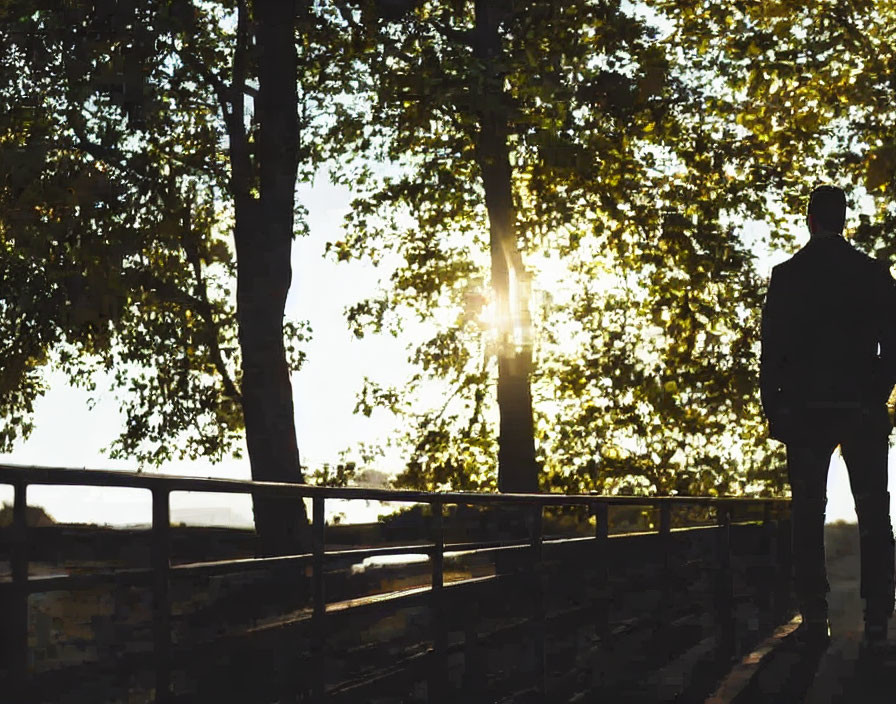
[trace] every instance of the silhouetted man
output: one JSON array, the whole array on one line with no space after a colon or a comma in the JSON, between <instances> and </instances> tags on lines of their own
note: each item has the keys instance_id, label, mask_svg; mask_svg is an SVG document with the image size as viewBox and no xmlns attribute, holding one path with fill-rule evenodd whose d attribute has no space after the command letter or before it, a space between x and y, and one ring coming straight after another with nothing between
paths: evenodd
<instances>
[{"instance_id":1,"label":"silhouetted man","mask_svg":"<svg viewBox=\"0 0 896 704\"><path fill-rule=\"evenodd\" d=\"M771 437L786 443L788 473L792 491L794 586L803 621L797 637L821 644L829 642L824 536L827 473L832 452L839 444L848 470L859 523L861 554L861 594L865 601L865 644L873 646L886 642L887 622L894 609L894 548L887 487L888 437L891 427L885 404L896 380L896 285L886 265L857 251L841 235L845 220L846 200L842 189L823 185L812 192L808 207L809 242L793 257L773 269L762 317L761 398Z\"/></svg>"}]
</instances>

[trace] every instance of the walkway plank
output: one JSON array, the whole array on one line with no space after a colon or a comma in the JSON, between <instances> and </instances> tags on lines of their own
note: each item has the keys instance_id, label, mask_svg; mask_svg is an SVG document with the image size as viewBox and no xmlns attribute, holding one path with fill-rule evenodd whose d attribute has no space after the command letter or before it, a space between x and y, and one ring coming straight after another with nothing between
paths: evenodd
<instances>
[{"instance_id":1,"label":"walkway plank","mask_svg":"<svg viewBox=\"0 0 896 704\"><path fill-rule=\"evenodd\" d=\"M741 660L728 674L712 696L706 699L705 704L731 704L743 696L749 686L759 675L759 671L763 664L768 664L772 654L797 627L801 622L800 617L796 617L788 623L780 627L753 651Z\"/></svg>"},{"instance_id":2,"label":"walkway plank","mask_svg":"<svg viewBox=\"0 0 896 704\"><path fill-rule=\"evenodd\" d=\"M826 535L828 547L829 600L832 639L827 649L821 652L800 646L787 636L799 621L798 617L787 627L768 640L730 672L706 704L843 704L892 704L896 699L896 619L890 619L889 645L877 654L864 653L861 647L863 628L862 602L859 595L859 559L858 528L854 525L827 526Z\"/></svg>"}]
</instances>

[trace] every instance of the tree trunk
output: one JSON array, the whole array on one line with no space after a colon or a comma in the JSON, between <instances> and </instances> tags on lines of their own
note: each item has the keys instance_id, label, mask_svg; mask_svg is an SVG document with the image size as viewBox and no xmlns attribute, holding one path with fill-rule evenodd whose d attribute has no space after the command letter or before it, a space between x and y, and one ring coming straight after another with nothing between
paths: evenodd
<instances>
[{"instance_id":1,"label":"tree trunk","mask_svg":"<svg viewBox=\"0 0 896 704\"><path fill-rule=\"evenodd\" d=\"M534 429L529 377L532 365L531 324L528 308L528 275L522 264L515 231L515 215L512 197L512 170L509 157L507 116L502 104L503 76L495 67L502 51L498 24L508 11L509 3L492 0L475 0L474 54L484 68L484 75L478 90L481 106L477 144L477 161L481 169L490 229L491 281L498 312L498 384L497 395L500 417L498 472L499 491L508 492L536 492L538 488L538 468L535 457Z\"/></svg>"},{"instance_id":2,"label":"tree trunk","mask_svg":"<svg viewBox=\"0 0 896 704\"><path fill-rule=\"evenodd\" d=\"M258 0L254 3L259 67L259 95L256 105L259 123L258 152L259 198L245 191L235 199L235 235L237 258L237 309L242 360L242 398L247 444L253 480L303 482L296 437L293 398L283 339L283 321L286 298L291 282L290 256L293 233L298 130L294 3L277 0ZM264 554L272 555L303 551L308 545L307 515L302 500L253 497L255 522Z\"/></svg>"}]
</instances>

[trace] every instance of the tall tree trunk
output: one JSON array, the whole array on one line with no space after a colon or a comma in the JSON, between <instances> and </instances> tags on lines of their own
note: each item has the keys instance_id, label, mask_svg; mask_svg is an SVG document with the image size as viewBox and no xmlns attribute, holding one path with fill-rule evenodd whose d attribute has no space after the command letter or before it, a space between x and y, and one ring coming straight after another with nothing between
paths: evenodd
<instances>
[{"instance_id":1,"label":"tall tree trunk","mask_svg":"<svg viewBox=\"0 0 896 704\"><path fill-rule=\"evenodd\" d=\"M531 325L528 309L528 275L523 266L517 242L512 194L512 170L507 139L508 123L502 99L504 75L496 68L502 52L499 28L500 20L508 14L510 3L506 0L475 0L475 25L474 54L484 68L484 75L478 89L481 107L477 140L477 160L481 170L490 229L491 281L498 311L498 384L497 395L500 417L498 468L498 490L508 492L534 492L538 490L538 469L535 457L533 413L529 379L532 363L531 339L527 339ZM515 340L515 329L523 331L523 340Z\"/></svg>"},{"instance_id":2,"label":"tall tree trunk","mask_svg":"<svg viewBox=\"0 0 896 704\"><path fill-rule=\"evenodd\" d=\"M237 309L242 360L242 394L248 452L253 480L303 482L296 437L293 398L283 339L283 321L286 298L291 282L290 255L294 224L294 197L297 172L298 126L294 3L277 0L258 0L254 3L259 71L259 94L256 107L259 122L258 153L259 198L246 191L236 196L235 233L238 271L237 280ZM307 514L302 500L253 497L256 528L266 555L301 551L308 546ZM242 120L242 101L234 99L234 119ZM235 156L248 168L248 154ZM248 22L242 6L242 22Z\"/></svg>"}]
</instances>

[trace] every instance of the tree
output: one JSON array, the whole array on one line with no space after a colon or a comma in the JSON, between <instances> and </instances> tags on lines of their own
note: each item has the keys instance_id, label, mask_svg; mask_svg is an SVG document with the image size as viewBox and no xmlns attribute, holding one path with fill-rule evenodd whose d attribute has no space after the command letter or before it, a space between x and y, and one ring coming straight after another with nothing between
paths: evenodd
<instances>
[{"instance_id":1,"label":"tree","mask_svg":"<svg viewBox=\"0 0 896 704\"><path fill-rule=\"evenodd\" d=\"M498 404L500 409L499 486L502 490L537 491L537 473L528 378L531 361L531 340L517 338L529 325L525 283L528 277L522 262L516 235L507 134L507 114L502 102L502 73L497 64L500 58L498 25L508 15L509 5L502 3L476 3L474 14L474 28L466 33L456 32L464 49L471 51L477 65L473 73L465 65L455 82L462 86L466 122L453 137L470 140L475 146L472 162L484 187L490 232L491 282L496 311L496 351L498 362ZM391 22L413 23L412 33L425 31L426 14L414 17L414 3L367 3L355 17L352 10L343 5L344 17L367 43L367 56L377 64L372 70L389 72L399 67L390 62L396 59L415 62L387 36ZM342 115L349 119L339 124L340 133L356 134L362 143L369 143L370 133L395 127L390 101L410 97L417 103L425 99L419 92L439 88L428 81L440 67L428 64L421 75L400 75L395 83L381 89L375 99L376 107L370 118ZM426 283L430 292L453 285L452 277L470 271L468 264L460 263L455 271L427 272L435 275ZM439 419L430 417L421 423L430 439L440 437L446 429ZM412 118L415 128L432 116L431 111L453 106L454 97L444 105L427 107ZM337 244L341 259L363 252L357 240ZM458 347L443 336L432 341L429 357L432 361L443 354L437 348L447 343L454 351ZM439 213L434 217L449 216L436 227L451 227L451 214ZM369 302L357 308L354 318L372 310ZM376 307L382 317L390 306L384 302ZM483 369L467 376L485 381ZM357 202L358 213L369 213L370 207ZM438 266L429 253L420 252L423 264L427 259ZM421 281L405 283L410 288L418 288ZM396 149L387 156L401 158ZM422 60L440 61L435 55ZM401 65L400 71L408 71L408 65ZM444 88L440 75L436 80ZM479 109L470 107L478 101ZM483 400L480 393L479 410Z\"/></svg>"},{"instance_id":2,"label":"tree","mask_svg":"<svg viewBox=\"0 0 896 704\"><path fill-rule=\"evenodd\" d=\"M219 458L235 452L244 427L253 479L302 482L295 432L289 372L299 367L307 325L282 320L290 279L290 242L304 227L293 193L299 167L304 178L317 166L320 105L330 91L327 55L339 37L309 3L295 5L267 0L212 3L164 2L56 3L24 0L5 4L2 13L2 70L0 264L4 285L0 300L4 362L0 376L4 448L29 431L33 400L42 392L41 367L55 360L76 384L91 386L97 370L114 371L127 423L111 454L155 465L174 456ZM306 522L303 503L255 499L256 525L268 553L292 549ZM228 227L233 231L233 247L225 240Z\"/></svg>"},{"instance_id":3,"label":"tree","mask_svg":"<svg viewBox=\"0 0 896 704\"><path fill-rule=\"evenodd\" d=\"M715 119L735 123L739 141L753 156L744 160L738 176L750 184L762 184L776 225L771 231L771 246L792 252L797 232L805 236L805 209L808 195L815 186L828 181L846 189L849 205L846 234L859 249L892 264L896 259L896 247L890 234L896 224L896 197L893 175L896 164L892 69L896 62L893 30L894 10L885 3L872 1L841 4L821 0L805 3L777 0L758 7L711 2L698 13L689 5L671 0L655 4L672 24L683 61L691 72L714 77L715 100L707 101L707 113Z\"/></svg>"},{"instance_id":4,"label":"tree","mask_svg":"<svg viewBox=\"0 0 896 704\"><path fill-rule=\"evenodd\" d=\"M893 84L891 76L896 57L892 27L895 12L887 4L870 0L845 4L816 0L806 3L778 0L762 5L731 8L721 3L710 3L704 12L693 12L688 5L670 0L656 4L674 24L680 45L694 71L713 71L725 99L710 105L711 111L737 122L741 138L757 155L747 176L765 182L792 227L776 235L778 246L792 246L792 230L802 227L806 196L819 181L832 181L852 191L851 207L858 216L851 235L859 247L891 261L896 251L892 238L886 236L894 224L893 172L896 167L892 113Z\"/></svg>"},{"instance_id":5,"label":"tree","mask_svg":"<svg viewBox=\"0 0 896 704\"><path fill-rule=\"evenodd\" d=\"M355 32L371 41L365 64L370 97L357 115L344 108L340 130L354 136L357 153L392 165L386 172L352 165L341 177L363 189L347 222L346 238L330 246L335 258L384 260L383 249L401 256L381 296L358 303L347 314L357 334L386 330L398 335L411 314L426 322L432 337L412 349L411 358L421 369L403 389L384 388L368 379L359 398L359 411L369 413L379 405L415 420L405 438L412 450L400 483L415 487L530 488L533 466L541 489L688 492L743 490L753 478L731 468L732 457L744 454L757 471L769 457L756 398L753 326L761 288L738 221L760 214L764 195L739 188L728 173L750 157L746 150L717 140L733 131L733 123L704 120L705 85L676 62L676 45L658 38L656 28L612 2L532 2L518 3L438 2L368 3L343 13ZM426 377L445 380L438 388L445 400L419 411ZM493 411L500 415L498 479L495 483ZM534 347L507 345L509 329ZM480 310L489 302L494 318L484 321ZM529 462L534 435L538 442L535 465ZM526 289L535 274L531 312ZM528 410L531 379L535 418ZM533 348L539 363L528 367ZM520 307L507 305L515 292Z\"/></svg>"}]
</instances>

